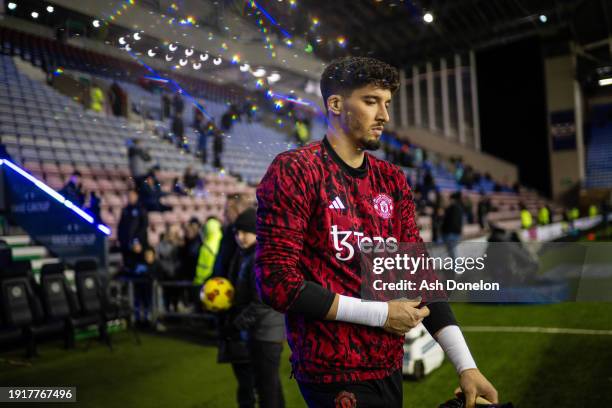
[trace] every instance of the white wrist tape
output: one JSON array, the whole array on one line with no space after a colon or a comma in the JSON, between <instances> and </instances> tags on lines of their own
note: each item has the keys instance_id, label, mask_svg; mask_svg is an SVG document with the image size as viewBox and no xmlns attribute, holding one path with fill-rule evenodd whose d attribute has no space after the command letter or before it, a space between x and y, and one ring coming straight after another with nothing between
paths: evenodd
<instances>
[{"instance_id":1,"label":"white wrist tape","mask_svg":"<svg viewBox=\"0 0 612 408\"><path fill-rule=\"evenodd\" d=\"M475 368L477 367L461 331L459 327L455 325L450 325L439 330L436 339L452 363L455 367L458 374L467 369Z\"/></svg>"},{"instance_id":2,"label":"white wrist tape","mask_svg":"<svg viewBox=\"0 0 612 408\"><path fill-rule=\"evenodd\" d=\"M336 316L336 320L341 321L369 326L376 327L383 327L386 322L388 314L388 306L386 302L372 301L363 301L360 299L339 295L339 302Z\"/></svg>"}]
</instances>

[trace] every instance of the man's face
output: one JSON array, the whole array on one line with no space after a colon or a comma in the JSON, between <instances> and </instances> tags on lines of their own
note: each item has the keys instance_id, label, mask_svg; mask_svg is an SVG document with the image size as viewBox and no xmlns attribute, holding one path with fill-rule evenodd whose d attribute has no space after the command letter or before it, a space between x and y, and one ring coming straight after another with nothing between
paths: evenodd
<instances>
[{"instance_id":1,"label":"man's face","mask_svg":"<svg viewBox=\"0 0 612 408\"><path fill-rule=\"evenodd\" d=\"M239 214L239 210L237 201L235 200L229 200L226 202L225 211L225 218L226 222L230 224L234 223L236 219Z\"/></svg>"},{"instance_id":2,"label":"man's face","mask_svg":"<svg viewBox=\"0 0 612 408\"><path fill-rule=\"evenodd\" d=\"M380 138L382 134L384 125L389 121L389 115L388 111L391 99L391 94L390 90L380 88L374 85L368 85L361 88L355 89L349 96L343 97L341 113L341 125L345 133L355 144L359 148L366 150L377 150L381 146Z\"/></svg>"},{"instance_id":3,"label":"man's face","mask_svg":"<svg viewBox=\"0 0 612 408\"><path fill-rule=\"evenodd\" d=\"M134 191L130 191L128 194L128 203L131 205L135 205L138 201L138 194Z\"/></svg>"}]
</instances>

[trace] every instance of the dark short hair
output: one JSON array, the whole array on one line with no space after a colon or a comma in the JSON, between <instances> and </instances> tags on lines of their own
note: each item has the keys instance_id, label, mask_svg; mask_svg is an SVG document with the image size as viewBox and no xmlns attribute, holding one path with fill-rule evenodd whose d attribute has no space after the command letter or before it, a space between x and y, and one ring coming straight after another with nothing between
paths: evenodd
<instances>
[{"instance_id":1,"label":"dark short hair","mask_svg":"<svg viewBox=\"0 0 612 408\"><path fill-rule=\"evenodd\" d=\"M74 171L72 174L72 176L82 177L82 175L80 171Z\"/></svg>"},{"instance_id":2,"label":"dark short hair","mask_svg":"<svg viewBox=\"0 0 612 408\"><path fill-rule=\"evenodd\" d=\"M393 93L399 88L399 75L397 69L384 62L374 58L368 57L344 57L333 61L327 66L321 76L320 86L323 102L327 111L327 98L332 94L348 95L354 90L371 84L389 90Z\"/></svg>"}]
</instances>

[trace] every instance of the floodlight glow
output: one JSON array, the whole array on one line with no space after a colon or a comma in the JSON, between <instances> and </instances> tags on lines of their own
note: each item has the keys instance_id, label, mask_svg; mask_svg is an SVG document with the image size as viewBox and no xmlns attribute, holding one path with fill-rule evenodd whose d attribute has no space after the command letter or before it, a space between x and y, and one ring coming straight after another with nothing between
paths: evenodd
<instances>
[{"instance_id":1,"label":"floodlight glow","mask_svg":"<svg viewBox=\"0 0 612 408\"><path fill-rule=\"evenodd\" d=\"M276 72L274 72L269 76L267 78L268 82L273 83L275 83L281 79L281 75Z\"/></svg>"},{"instance_id":2,"label":"floodlight glow","mask_svg":"<svg viewBox=\"0 0 612 408\"><path fill-rule=\"evenodd\" d=\"M424 14L423 19L425 22L429 24L429 23L433 22L434 18L432 14L428 12L429 13Z\"/></svg>"},{"instance_id":3,"label":"floodlight glow","mask_svg":"<svg viewBox=\"0 0 612 408\"><path fill-rule=\"evenodd\" d=\"M260 78L266 75L266 73L265 69L261 68L258 68L253 72L253 76L257 78Z\"/></svg>"},{"instance_id":4,"label":"floodlight glow","mask_svg":"<svg viewBox=\"0 0 612 408\"><path fill-rule=\"evenodd\" d=\"M606 78L598 80L599 86L605 86L612 85L612 76L611 78Z\"/></svg>"}]
</instances>

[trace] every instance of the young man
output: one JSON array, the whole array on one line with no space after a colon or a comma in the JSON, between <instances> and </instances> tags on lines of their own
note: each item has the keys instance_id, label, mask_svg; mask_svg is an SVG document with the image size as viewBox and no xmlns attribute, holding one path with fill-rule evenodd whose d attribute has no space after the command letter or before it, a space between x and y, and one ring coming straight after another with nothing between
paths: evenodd
<instances>
[{"instance_id":1,"label":"young man","mask_svg":"<svg viewBox=\"0 0 612 408\"><path fill-rule=\"evenodd\" d=\"M321 89L327 111L328 127L326 136L322 141L278 155L271 165L258 188L256 275L262 300L286 315L288 341L292 351L291 360L294 374L306 403L312 407L356 406L361 407L402 407L402 368L404 334L422 321L443 348L460 375L460 385L467 397L469 407L473 407L477 394L497 402L497 392L477 368L451 310L445 301L422 306L416 301L364 302L359 299L362 280L359 270L358 239L395 239L398 243L422 242L416 224L412 193L401 170L392 164L377 159L364 151L378 149L384 125L389 121L388 109L392 94L399 86L397 70L382 62L371 58L350 57L332 62L322 74Z\"/></svg>"}]
</instances>

